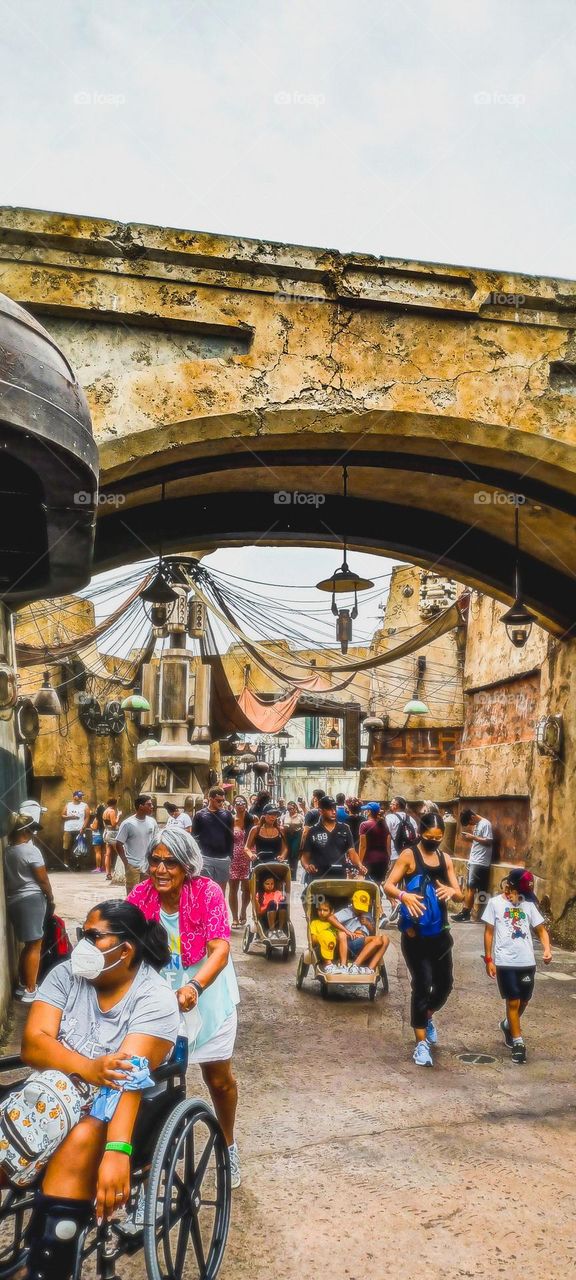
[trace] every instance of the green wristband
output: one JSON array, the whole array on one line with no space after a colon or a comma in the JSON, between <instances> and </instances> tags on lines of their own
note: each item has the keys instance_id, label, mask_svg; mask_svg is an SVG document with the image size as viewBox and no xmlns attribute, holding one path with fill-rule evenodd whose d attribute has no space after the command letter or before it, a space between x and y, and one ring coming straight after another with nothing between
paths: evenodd
<instances>
[{"instance_id":1,"label":"green wristband","mask_svg":"<svg viewBox=\"0 0 576 1280\"><path fill-rule=\"evenodd\" d=\"M105 1151L119 1152L132 1157L133 1149L132 1143L120 1141L111 1141L105 1144Z\"/></svg>"}]
</instances>

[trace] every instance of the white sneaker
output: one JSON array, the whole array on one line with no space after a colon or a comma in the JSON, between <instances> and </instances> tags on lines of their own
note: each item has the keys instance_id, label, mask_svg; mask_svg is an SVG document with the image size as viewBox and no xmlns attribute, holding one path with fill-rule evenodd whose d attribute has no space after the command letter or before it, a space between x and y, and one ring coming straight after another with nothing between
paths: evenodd
<instances>
[{"instance_id":1,"label":"white sneaker","mask_svg":"<svg viewBox=\"0 0 576 1280\"><path fill-rule=\"evenodd\" d=\"M353 976L359 975L360 971L359 967L355 964L351 964L351 965L347 967L347 972L351 975L355 975Z\"/></svg>"},{"instance_id":2,"label":"white sneaker","mask_svg":"<svg viewBox=\"0 0 576 1280\"><path fill-rule=\"evenodd\" d=\"M29 1004L33 1003L35 999L38 992L38 987L36 987L31 991L25 988L22 995L18 997L23 1004Z\"/></svg>"},{"instance_id":3,"label":"white sneaker","mask_svg":"<svg viewBox=\"0 0 576 1280\"><path fill-rule=\"evenodd\" d=\"M329 963L324 966L324 972L327 974L332 974L338 972L338 966L332 963Z\"/></svg>"},{"instance_id":4,"label":"white sneaker","mask_svg":"<svg viewBox=\"0 0 576 1280\"><path fill-rule=\"evenodd\" d=\"M235 1141L228 1149L230 1162L231 1178L231 1185L232 1189L238 1188L241 1184L241 1171L237 1144Z\"/></svg>"}]
</instances>

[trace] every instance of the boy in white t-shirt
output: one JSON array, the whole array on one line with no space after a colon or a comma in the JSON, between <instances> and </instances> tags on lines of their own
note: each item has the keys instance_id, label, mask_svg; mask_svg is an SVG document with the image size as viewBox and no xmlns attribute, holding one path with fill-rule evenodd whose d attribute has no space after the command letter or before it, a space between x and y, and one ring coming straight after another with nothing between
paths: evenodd
<instances>
[{"instance_id":1,"label":"boy in white t-shirt","mask_svg":"<svg viewBox=\"0 0 576 1280\"><path fill-rule=\"evenodd\" d=\"M482 917L485 924L484 939L484 959L488 976L497 979L499 991L506 1003L506 1018L499 1023L506 1043L512 1051L512 1060L518 1064L526 1063L526 1049L521 1030L520 1019L533 993L536 965L531 930L535 932L543 946L543 959L546 964L550 963L552 956L549 937L533 891L534 876L521 866L510 871L501 894L495 896L488 902Z\"/></svg>"}]
</instances>

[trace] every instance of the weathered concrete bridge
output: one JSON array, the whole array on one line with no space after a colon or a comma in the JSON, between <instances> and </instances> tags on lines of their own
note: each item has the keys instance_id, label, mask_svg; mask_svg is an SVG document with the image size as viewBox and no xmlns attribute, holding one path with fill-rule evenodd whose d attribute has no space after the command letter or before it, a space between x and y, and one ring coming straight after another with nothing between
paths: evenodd
<instances>
[{"instance_id":1,"label":"weathered concrete bridge","mask_svg":"<svg viewBox=\"0 0 576 1280\"><path fill-rule=\"evenodd\" d=\"M514 492L526 497L521 513L522 572L525 597L545 626L560 634L576 620L576 421L576 283L478 269L424 264L22 209L0 210L1 289L41 317L68 356L87 394L100 451L101 485L95 567L111 566L169 546L209 547L235 543L331 544L347 529L351 545L442 568L506 601L512 597ZM350 496L344 516L341 491L343 462L349 467Z\"/></svg>"}]
</instances>

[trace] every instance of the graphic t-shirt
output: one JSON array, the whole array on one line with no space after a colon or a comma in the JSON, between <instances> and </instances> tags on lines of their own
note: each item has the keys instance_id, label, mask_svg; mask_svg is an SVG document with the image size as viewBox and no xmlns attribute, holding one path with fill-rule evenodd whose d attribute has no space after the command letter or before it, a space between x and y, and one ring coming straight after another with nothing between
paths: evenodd
<instances>
[{"instance_id":1,"label":"graphic t-shirt","mask_svg":"<svg viewBox=\"0 0 576 1280\"><path fill-rule=\"evenodd\" d=\"M351 832L347 824L337 823L330 832L321 820L308 830L303 851L308 854L311 862L316 868L319 875L326 874L333 865L344 866L346 853L349 849L355 847Z\"/></svg>"},{"instance_id":2,"label":"graphic t-shirt","mask_svg":"<svg viewBox=\"0 0 576 1280\"><path fill-rule=\"evenodd\" d=\"M165 824L167 827L172 826L179 826L190 832L192 828L192 818L187 812L183 811L179 814L174 816L170 816Z\"/></svg>"},{"instance_id":3,"label":"graphic t-shirt","mask_svg":"<svg viewBox=\"0 0 576 1280\"><path fill-rule=\"evenodd\" d=\"M486 845L482 844L477 840L473 840L470 845L469 860L470 864L485 866L490 866L492 858L493 843ZM482 818L476 824L473 829L473 836L485 839L493 840L493 830L492 825L488 819Z\"/></svg>"},{"instance_id":4,"label":"graphic t-shirt","mask_svg":"<svg viewBox=\"0 0 576 1280\"><path fill-rule=\"evenodd\" d=\"M521 899L515 905L503 893L494 897L488 902L482 917L483 922L494 926L493 960L497 967L521 968L535 966L535 959L531 929L544 923L544 918L534 903Z\"/></svg>"}]
</instances>

